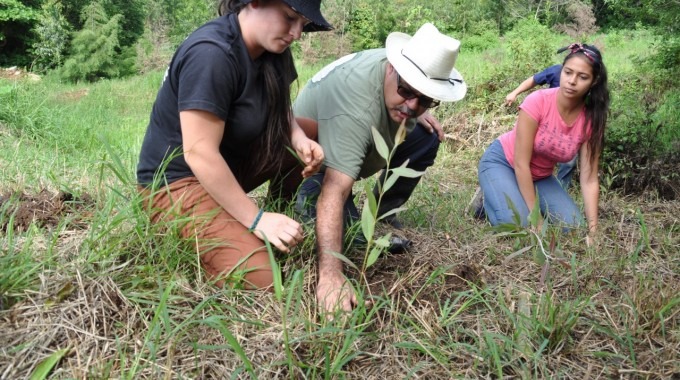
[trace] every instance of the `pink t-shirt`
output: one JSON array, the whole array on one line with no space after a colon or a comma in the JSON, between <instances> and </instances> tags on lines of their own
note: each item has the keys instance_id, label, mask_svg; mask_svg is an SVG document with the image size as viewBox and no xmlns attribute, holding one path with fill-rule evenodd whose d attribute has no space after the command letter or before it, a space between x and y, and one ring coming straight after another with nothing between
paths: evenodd
<instances>
[{"instance_id":1,"label":"pink t-shirt","mask_svg":"<svg viewBox=\"0 0 680 380\"><path fill-rule=\"evenodd\" d=\"M553 174L556 164L568 162L576 156L581 146L589 137L591 133L591 124L585 125L585 107L580 113L572 125L568 126L562 119L557 108L557 93L560 88L552 88L536 91L527 96L520 106L530 117L537 121L538 127L533 146L533 152L530 162L531 173L534 180L545 178ZM500 141L509 164L514 167L514 158L517 123L513 129L499 137Z\"/></svg>"}]
</instances>

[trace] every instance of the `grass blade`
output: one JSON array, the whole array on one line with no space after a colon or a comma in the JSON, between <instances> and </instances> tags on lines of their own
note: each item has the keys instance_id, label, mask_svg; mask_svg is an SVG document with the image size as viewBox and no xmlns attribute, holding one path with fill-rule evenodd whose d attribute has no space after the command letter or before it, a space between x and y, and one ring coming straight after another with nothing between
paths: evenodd
<instances>
[{"instance_id":1,"label":"grass blade","mask_svg":"<svg viewBox=\"0 0 680 380\"><path fill-rule=\"evenodd\" d=\"M66 349L59 350L55 352L45 359L38 364L33 372L30 377L30 380L39 380L46 379L49 374L56 365L70 350L70 348L64 348Z\"/></svg>"}]
</instances>

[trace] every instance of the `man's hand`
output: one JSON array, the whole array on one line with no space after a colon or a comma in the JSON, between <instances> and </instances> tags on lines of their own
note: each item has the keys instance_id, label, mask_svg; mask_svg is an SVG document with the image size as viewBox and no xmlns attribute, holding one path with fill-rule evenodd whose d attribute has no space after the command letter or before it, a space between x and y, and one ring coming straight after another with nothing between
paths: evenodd
<instances>
[{"instance_id":1,"label":"man's hand","mask_svg":"<svg viewBox=\"0 0 680 380\"><path fill-rule=\"evenodd\" d=\"M285 253L289 253L291 248L302 242L304 238L302 226L296 221L283 214L265 212L256 226L254 230L255 235L262 240L266 237L273 246Z\"/></svg>"},{"instance_id":2,"label":"man's hand","mask_svg":"<svg viewBox=\"0 0 680 380\"><path fill-rule=\"evenodd\" d=\"M351 311L357 303L356 294L347 280L342 273L328 274L320 273L317 288L316 296L319 309L322 313L333 313L339 310L347 312Z\"/></svg>"},{"instance_id":3,"label":"man's hand","mask_svg":"<svg viewBox=\"0 0 680 380\"><path fill-rule=\"evenodd\" d=\"M305 136L297 135L295 139L292 142L293 147L301 161L305 166L302 172L303 177L306 178L318 172L324 160L324 155L322 147L316 142L310 139Z\"/></svg>"},{"instance_id":4,"label":"man's hand","mask_svg":"<svg viewBox=\"0 0 680 380\"><path fill-rule=\"evenodd\" d=\"M428 112L424 112L422 115L417 118L417 121L430 133L436 132L440 141L443 141L444 137L444 132L442 127L440 123L437 118L432 115Z\"/></svg>"}]
</instances>

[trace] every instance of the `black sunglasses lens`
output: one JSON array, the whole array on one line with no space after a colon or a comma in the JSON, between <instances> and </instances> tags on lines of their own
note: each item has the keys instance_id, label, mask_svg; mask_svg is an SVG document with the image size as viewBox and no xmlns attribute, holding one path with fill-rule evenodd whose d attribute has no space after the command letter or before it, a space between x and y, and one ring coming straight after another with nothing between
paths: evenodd
<instances>
[{"instance_id":1,"label":"black sunglasses lens","mask_svg":"<svg viewBox=\"0 0 680 380\"><path fill-rule=\"evenodd\" d=\"M420 107L427 108L431 108L435 107L439 105L439 101L433 99L424 95L419 96L410 90L402 86L400 77L397 74L397 92L400 96L406 100L410 100L418 97L418 103Z\"/></svg>"},{"instance_id":2,"label":"black sunglasses lens","mask_svg":"<svg viewBox=\"0 0 680 380\"><path fill-rule=\"evenodd\" d=\"M415 98L416 96L414 93L403 87L399 86L397 90L397 93L403 98L407 100L409 100Z\"/></svg>"},{"instance_id":3,"label":"black sunglasses lens","mask_svg":"<svg viewBox=\"0 0 680 380\"><path fill-rule=\"evenodd\" d=\"M418 99L419 105L424 108L430 108L433 102L433 99L426 96L420 96Z\"/></svg>"}]
</instances>

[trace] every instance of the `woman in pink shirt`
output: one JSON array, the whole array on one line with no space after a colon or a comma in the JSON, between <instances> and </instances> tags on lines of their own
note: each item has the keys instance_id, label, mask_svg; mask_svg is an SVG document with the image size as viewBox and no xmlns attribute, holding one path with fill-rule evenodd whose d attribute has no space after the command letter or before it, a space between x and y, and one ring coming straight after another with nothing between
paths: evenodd
<instances>
[{"instance_id":1,"label":"woman in pink shirt","mask_svg":"<svg viewBox=\"0 0 680 380\"><path fill-rule=\"evenodd\" d=\"M527 218L536 203L537 198L541 213L546 219L567 229L583 225L583 218L580 210L553 174L557 163L568 162L580 153L580 183L584 201L584 208L589 232L595 232L598 221L598 205L599 191L598 168L609 107L609 94L606 69L600 52L595 46L583 44L573 44L560 51L568 50L560 76L560 87L536 91L528 96L521 105L519 115L514 128L494 141L483 155L479 164L479 180L483 195L483 210L492 225L515 222L515 211L523 226L527 226Z\"/></svg>"}]
</instances>

